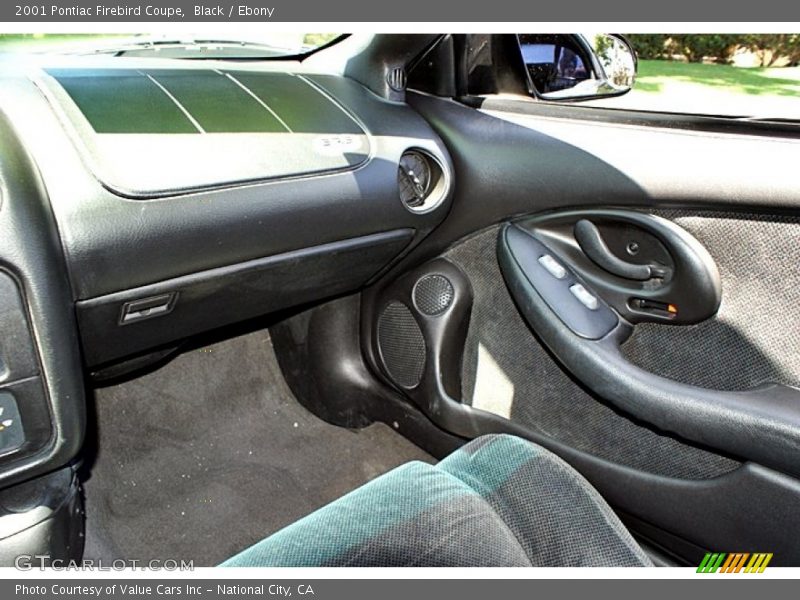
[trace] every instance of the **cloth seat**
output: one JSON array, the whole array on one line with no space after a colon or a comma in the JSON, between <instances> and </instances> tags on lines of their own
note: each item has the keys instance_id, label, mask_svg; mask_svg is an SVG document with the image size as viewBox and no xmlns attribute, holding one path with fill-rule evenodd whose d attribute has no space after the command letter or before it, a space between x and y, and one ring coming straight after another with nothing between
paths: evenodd
<instances>
[{"instance_id":1,"label":"cloth seat","mask_svg":"<svg viewBox=\"0 0 800 600\"><path fill-rule=\"evenodd\" d=\"M569 465L550 452L521 438L505 435L491 435L475 439L434 466L420 462L407 463L383 475L287 527L224 562L221 566L536 566L651 566L649 559L595 489Z\"/></svg>"}]
</instances>

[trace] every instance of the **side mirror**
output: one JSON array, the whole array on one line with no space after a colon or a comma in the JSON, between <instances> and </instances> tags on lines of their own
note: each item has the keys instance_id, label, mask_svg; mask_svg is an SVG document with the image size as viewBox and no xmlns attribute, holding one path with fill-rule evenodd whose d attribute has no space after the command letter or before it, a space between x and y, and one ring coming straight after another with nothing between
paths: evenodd
<instances>
[{"instance_id":1,"label":"side mirror","mask_svg":"<svg viewBox=\"0 0 800 600\"><path fill-rule=\"evenodd\" d=\"M622 36L610 34L518 34L517 38L528 81L529 92L539 98L554 101L574 101L621 95L629 92L634 83L637 67L636 55L631 45Z\"/></svg>"}]
</instances>

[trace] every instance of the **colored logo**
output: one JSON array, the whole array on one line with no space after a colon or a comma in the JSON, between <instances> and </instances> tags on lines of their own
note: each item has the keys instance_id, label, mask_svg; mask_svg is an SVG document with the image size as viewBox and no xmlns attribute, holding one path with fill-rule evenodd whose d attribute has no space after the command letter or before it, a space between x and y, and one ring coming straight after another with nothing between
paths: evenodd
<instances>
[{"instance_id":1,"label":"colored logo","mask_svg":"<svg viewBox=\"0 0 800 600\"><path fill-rule=\"evenodd\" d=\"M697 569L697 573L763 573L766 568L773 557L773 553L707 553Z\"/></svg>"}]
</instances>

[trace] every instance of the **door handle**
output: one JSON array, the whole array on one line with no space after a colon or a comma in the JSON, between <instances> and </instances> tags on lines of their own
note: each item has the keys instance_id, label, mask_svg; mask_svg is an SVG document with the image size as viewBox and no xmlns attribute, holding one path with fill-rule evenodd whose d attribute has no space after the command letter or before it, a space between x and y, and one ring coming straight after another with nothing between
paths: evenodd
<instances>
[{"instance_id":1,"label":"door handle","mask_svg":"<svg viewBox=\"0 0 800 600\"><path fill-rule=\"evenodd\" d=\"M670 269L661 265L651 264L637 264L624 261L611 252L604 240L598 228L590 221L586 219L581 219L575 224L573 232L576 240L583 251L593 262L611 274L630 280L643 281L653 278L665 278L669 275Z\"/></svg>"}]
</instances>

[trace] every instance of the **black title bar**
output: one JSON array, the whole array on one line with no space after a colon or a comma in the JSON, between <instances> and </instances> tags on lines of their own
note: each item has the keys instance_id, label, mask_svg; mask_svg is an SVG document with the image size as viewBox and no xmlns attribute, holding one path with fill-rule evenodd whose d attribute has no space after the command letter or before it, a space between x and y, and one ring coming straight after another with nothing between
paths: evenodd
<instances>
[{"instance_id":1,"label":"black title bar","mask_svg":"<svg viewBox=\"0 0 800 600\"><path fill-rule=\"evenodd\" d=\"M760 2L756 5L742 0L665 0L645 2L638 0L572 0L568 2L551 2L539 0L460 0L456 1L406 0L391 3L372 0L227 0L200 3L194 0L154 0L141 2L124 0L105 2L94 0L52 0L40 2L33 0L4 0L0 5L0 16L4 22L331 22L434 22L438 23L465 22L476 23L509 22L679 22L740 23L744 25L754 22L786 23L787 30L793 28L787 23L800 21L800 2Z\"/></svg>"}]
</instances>

